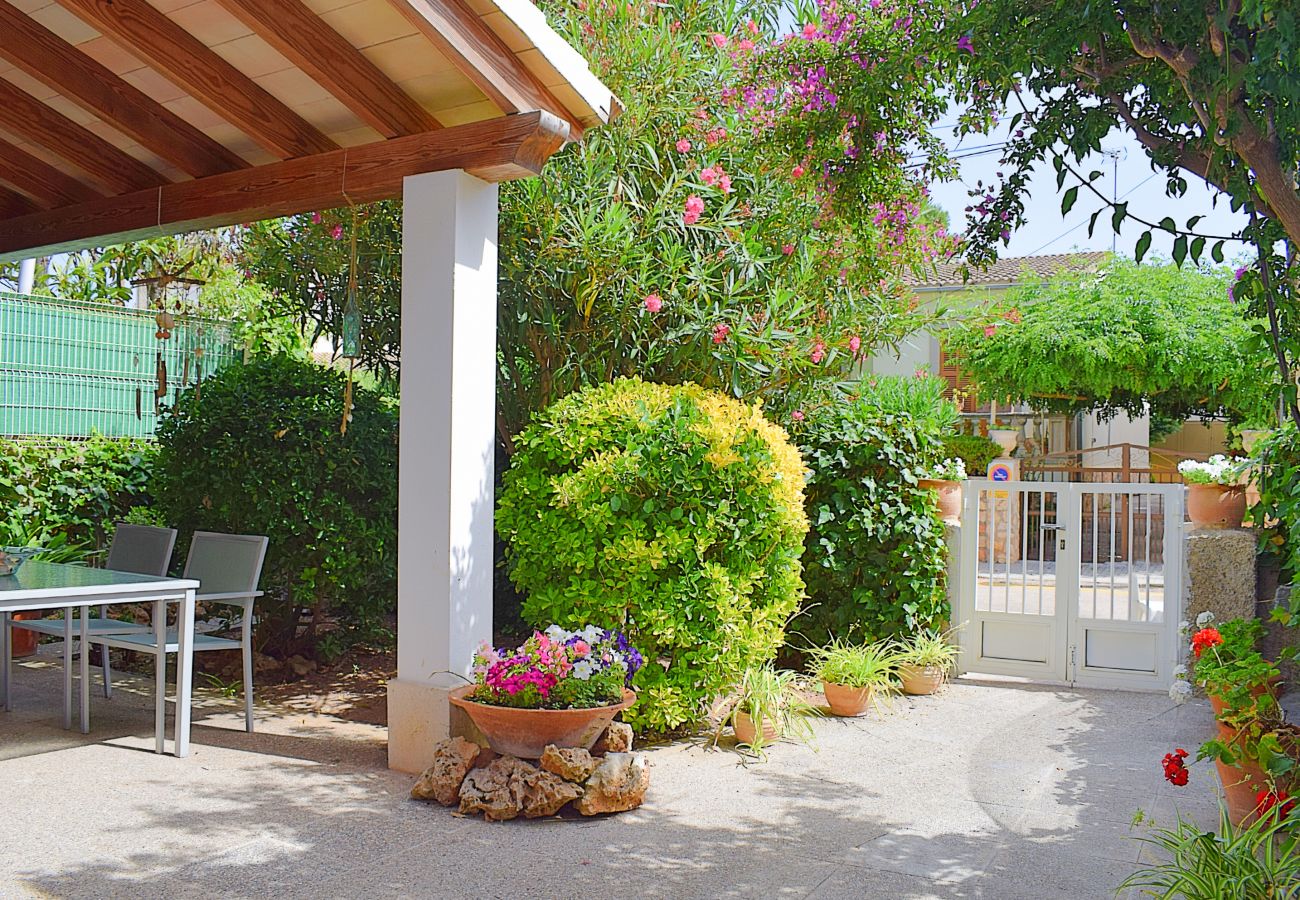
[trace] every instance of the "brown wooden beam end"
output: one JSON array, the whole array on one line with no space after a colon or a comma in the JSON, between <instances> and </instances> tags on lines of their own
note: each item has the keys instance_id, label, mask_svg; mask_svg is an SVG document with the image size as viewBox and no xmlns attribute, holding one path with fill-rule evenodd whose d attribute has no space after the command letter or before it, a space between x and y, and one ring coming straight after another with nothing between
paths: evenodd
<instances>
[{"instance_id":1,"label":"brown wooden beam end","mask_svg":"<svg viewBox=\"0 0 1300 900\"><path fill-rule=\"evenodd\" d=\"M410 175L461 168L485 180L502 181L537 175L548 157L566 143L569 132L567 122L549 113L535 112L493 119L435 131L209 177L29 215L0 222L0 262L157 236L219 227L401 196L403 180Z\"/></svg>"},{"instance_id":2,"label":"brown wooden beam end","mask_svg":"<svg viewBox=\"0 0 1300 900\"><path fill-rule=\"evenodd\" d=\"M14 185L45 207L65 206L103 197L101 193L84 183L58 169L41 159L7 142L0 141L0 178Z\"/></svg>"},{"instance_id":3,"label":"brown wooden beam end","mask_svg":"<svg viewBox=\"0 0 1300 900\"><path fill-rule=\"evenodd\" d=\"M167 181L163 176L144 163L24 92L8 81L0 79L0 124L9 131L35 143L81 169L110 193L123 193L159 185Z\"/></svg>"},{"instance_id":4,"label":"brown wooden beam end","mask_svg":"<svg viewBox=\"0 0 1300 900\"><path fill-rule=\"evenodd\" d=\"M327 152L338 147L325 134L292 111L271 94L145 0L57 0L63 6L128 49L224 119L231 122L272 153L282 158L294 158Z\"/></svg>"},{"instance_id":5,"label":"brown wooden beam end","mask_svg":"<svg viewBox=\"0 0 1300 900\"><path fill-rule=\"evenodd\" d=\"M388 78L375 64L300 0L218 0L221 6L242 21L260 37L328 90L357 116L387 138L426 132L441 127L433 115Z\"/></svg>"},{"instance_id":6,"label":"brown wooden beam end","mask_svg":"<svg viewBox=\"0 0 1300 900\"><path fill-rule=\"evenodd\" d=\"M192 176L199 177L247 167L246 161L53 33L4 0L0 0L0 56L31 76L97 115L109 124Z\"/></svg>"}]
</instances>

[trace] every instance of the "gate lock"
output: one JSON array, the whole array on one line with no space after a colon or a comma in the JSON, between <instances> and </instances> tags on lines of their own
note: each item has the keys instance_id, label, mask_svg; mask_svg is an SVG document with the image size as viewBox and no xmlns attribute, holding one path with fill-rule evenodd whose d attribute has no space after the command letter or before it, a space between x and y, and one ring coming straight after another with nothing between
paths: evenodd
<instances>
[{"instance_id":1,"label":"gate lock","mask_svg":"<svg viewBox=\"0 0 1300 900\"><path fill-rule=\"evenodd\" d=\"M1063 533L1065 530L1065 526L1060 524L1042 524L1040 527L1042 531L1049 531L1057 533L1058 546L1058 550L1064 551L1066 547L1066 539Z\"/></svg>"}]
</instances>

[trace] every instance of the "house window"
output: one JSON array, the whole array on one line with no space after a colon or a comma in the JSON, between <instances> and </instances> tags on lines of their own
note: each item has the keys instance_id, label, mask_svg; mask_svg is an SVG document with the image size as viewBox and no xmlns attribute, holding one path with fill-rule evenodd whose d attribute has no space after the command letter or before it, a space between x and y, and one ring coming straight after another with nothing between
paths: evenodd
<instances>
[{"instance_id":1,"label":"house window","mask_svg":"<svg viewBox=\"0 0 1300 900\"><path fill-rule=\"evenodd\" d=\"M962 413L974 413L980 411L972 380L964 374L954 360L947 352L941 342L939 350L939 375L947 384L946 396L957 403Z\"/></svg>"}]
</instances>

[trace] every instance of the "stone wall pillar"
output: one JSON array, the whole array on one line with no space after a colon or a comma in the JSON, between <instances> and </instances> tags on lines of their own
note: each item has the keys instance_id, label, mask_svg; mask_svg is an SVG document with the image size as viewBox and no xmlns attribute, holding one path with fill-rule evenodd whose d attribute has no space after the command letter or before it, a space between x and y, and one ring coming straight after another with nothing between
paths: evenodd
<instances>
[{"instance_id":1,"label":"stone wall pillar","mask_svg":"<svg viewBox=\"0 0 1300 900\"><path fill-rule=\"evenodd\" d=\"M1256 555L1257 533L1247 529L1190 529L1184 538L1186 574L1186 588L1182 619L1192 623L1201 612L1210 611L1218 621L1240 618L1254 618L1256 610Z\"/></svg>"},{"instance_id":2,"label":"stone wall pillar","mask_svg":"<svg viewBox=\"0 0 1300 900\"><path fill-rule=\"evenodd\" d=\"M993 562L998 563L1018 562L1021 557L1021 518L1020 495L1005 490L998 492L995 488L992 494L982 489L979 495L979 562L990 562L990 548ZM987 509L992 502L992 515ZM996 496L1000 492L1008 496Z\"/></svg>"}]
</instances>

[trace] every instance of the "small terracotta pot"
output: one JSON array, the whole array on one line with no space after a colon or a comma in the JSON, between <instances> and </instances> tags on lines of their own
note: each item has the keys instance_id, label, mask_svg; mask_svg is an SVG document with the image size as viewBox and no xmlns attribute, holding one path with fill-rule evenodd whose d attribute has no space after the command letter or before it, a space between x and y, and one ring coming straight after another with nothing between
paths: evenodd
<instances>
[{"instance_id":1,"label":"small terracotta pot","mask_svg":"<svg viewBox=\"0 0 1300 900\"><path fill-rule=\"evenodd\" d=\"M1238 826L1248 824L1254 817L1257 807L1256 797L1260 791L1268 787L1269 781L1263 770L1256 763L1244 762L1236 766L1229 766L1218 760L1214 760L1221 781L1230 818Z\"/></svg>"},{"instance_id":2,"label":"small terracotta pot","mask_svg":"<svg viewBox=\"0 0 1300 900\"><path fill-rule=\"evenodd\" d=\"M873 693L873 687L856 688L836 683L823 681L823 691L832 714L843 717L856 717L864 715L870 709Z\"/></svg>"},{"instance_id":3,"label":"small terracotta pot","mask_svg":"<svg viewBox=\"0 0 1300 900\"><path fill-rule=\"evenodd\" d=\"M26 629L12 629L11 634L12 641L11 648L11 654L14 659L28 657L36 653L39 641L39 633ZM42 613L38 611L13 613L12 620L36 620L42 618Z\"/></svg>"},{"instance_id":4,"label":"small terracotta pot","mask_svg":"<svg viewBox=\"0 0 1300 900\"><path fill-rule=\"evenodd\" d=\"M911 695L926 695L935 693L942 685L944 681L944 670L937 666L927 666L923 667L907 664L899 667L899 673L904 693Z\"/></svg>"},{"instance_id":5,"label":"small terracotta pot","mask_svg":"<svg viewBox=\"0 0 1300 900\"><path fill-rule=\"evenodd\" d=\"M929 479L920 479L918 483L921 488L933 491L936 499L941 519L952 524L958 524L961 516L962 486L961 482L949 480Z\"/></svg>"},{"instance_id":6,"label":"small terracotta pot","mask_svg":"<svg viewBox=\"0 0 1300 900\"><path fill-rule=\"evenodd\" d=\"M635 692L625 689L621 703L596 708L553 710L504 707L476 702L469 697L476 687L469 685L450 691L449 702L465 711L487 740L491 748L498 753L525 759L539 759L547 745L553 744L560 748L590 749L619 712L631 706L636 700Z\"/></svg>"},{"instance_id":7,"label":"small terracotta pot","mask_svg":"<svg viewBox=\"0 0 1300 900\"><path fill-rule=\"evenodd\" d=\"M1193 526L1210 529L1241 528L1246 508L1246 491L1243 485L1189 484L1187 494L1187 512Z\"/></svg>"},{"instance_id":8,"label":"small terracotta pot","mask_svg":"<svg viewBox=\"0 0 1300 900\"><path fill-rule=\"evenodd\" d=\"M757 733L754 723L750 715L741 711L736 711L733 717L733 729L737 742L748 745L753 743ZM779 739L780 734L774 724L764 719L762 732L765 743L773 743Z\"/></svg>"}]
</instances>

